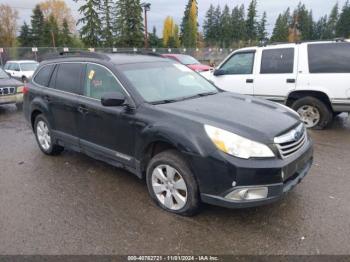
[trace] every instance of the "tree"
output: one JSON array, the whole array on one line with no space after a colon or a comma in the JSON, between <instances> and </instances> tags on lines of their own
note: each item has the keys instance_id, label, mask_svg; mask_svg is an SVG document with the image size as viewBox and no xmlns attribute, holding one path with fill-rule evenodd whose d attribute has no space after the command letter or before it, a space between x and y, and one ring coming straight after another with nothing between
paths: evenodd
<instances>
[{"instance_id":1,"label":"tree","mask_svg":"<svg viewBox=\"0 0 350 262\"><path fill-rule=\"evenodd\" d=\"M21 27L19 36L18 37L19 43L21 47L28 47L32 46L32 41L30 32L30 28L26 22L24 22L24 23Z\"/></svg>"},{"instance_id":2,"label":"tree","mask_svg":"<svg viewBox=\"0 0 350 262\"><path fill-rule=\"evenodd\" d=\"M257 23L256 19L257 15L257 2L256 0L252 0L249 5L248 10L247 18L246 23L246 29L247 39L251 41L252 41L256 40L257 36Z\"/></svg>"},{"instance_id":3,"label":"tree","mask_svg":"<svg viewBox=\"0 0 350 262\"><path fill-rule=\"evenodd\" d=\"M82 1L86 2L79 8L79 11L82 16L78 21L78 25L80 24L82 25L80 33L82 40L86 46L94 47L98 47L100 45L101 33L101 21L98 13L100 2L99 0L73 0L77 2Z\"/></svg>"},{"instance_id":4,"label":"tree","mask_svg":"<svg viewBox=\"0 0 350 262\"><path fill-rule=\"evenodd\" d=\"M35 46L41 46L45 45L44 32L45 21L44 20L44 16L41 10L39 5L35 5L37 6L33 9L33 13L31 17L31 34L32 44Z\"/></svg>"},{"instance_id":5,"label":"tree","mask_svg":"<svg viewBox=\"0 0 350 262\"><path fill-rule=\"evenodd\" d=\"M63 46L67 47L72 45L72 43L73 43L71 34L67 20L64 19L62 24L61 39L62 46Z\"/></svg>"},{"instance_id":6,"label":"tree","mask_svg":"<svg viewBox=\"0 0 350 262\"><path fill-rule=\"evenodd\" d=\"M299 31L301 40L312 40L313 38L313 23L312 12L307 10L304 4L299 3L297 8L294 10L292 23L292 27L296 27Z\"/></svg>"},{"instance_id":7,"label":"tree","mask_svg":"<svg viewBox=\"0 0 350 262\"><path fill-rule=\"evenodd\" d=\"M325 35L325 39L331 39L336 37L336 31L337 23L339 19L339 6L337 2L334 7L332 9L327 22Z\"/></svg>"},{"instance_id":8,"label":"tree","mask_svg":"<svg viewBox=\"0 0 350 262\"><path fill-rule=\"evenodd\" d=\"M350 37L350 4L348 0L344 5L337 24L336 29L337 36L346 38Z\"/></svg>"},{"instance_id":9,"label":"tree","mask_svg":"<svg viewBox=\"0 0 350 262\"><path fill-rule=\"evenodd\" d=\"M180 45L179 33L179 29L178 25L175 24L173 18L169 16L165 19L164 23L163 32L163 46L166 47L179 47Z\"/></svg>"},{"instance_id":10,"label":"tree","mask_svg":"<svg viewBox=\"0 0 350 262\"><path fill-rule=\"evenodd\" d=\"M43 45L55 47L60 46L60 33L57 22L54 16L52 15L50 15L48 19L44 21L43 36Z\"/></svg>"},{"instance_id":11,"label":"tree","mask_svg":"<svg viewBox=\"0 0 350 262\"><path fill-rule=\"evenodd\" d=\"M45 20L46 18L47 21L51 14L55 19L61 30L63 25L63 22L65 19L69 27L70 32L75 31L76 22L72 15L71 10L66 4L64 0L47 0L45 1L40 3L40 9L42 10Z\"/></svg>"},{"instance_id":12,"label":"tree","mask_svg":"<svg viewBox=\"0 0 350 262\"><path fill-rule=\"evenodd\" d=\"M222 13L220 21L221 31L222 36L221 39L221 46L224 47L228 47L231 45L232 41L232 24L230 8L229 9L228 5L225 5L225 6Z\"/></svg>"},{"instance_id":13,"label":"tree","mask_svg":"<svg viewBox=\"0 0 350 262\"><path fill-rule=\"evenodd\" d=\"M291 18L290 15L290 9L288 8L284 13L279 15L276 21L273 31L271 39L272 42L287 42L289 37L289 27Z\"/></svg>"},{"instance_id":14,"label":"tree","mask_svg":"<svg viewBox=\"0 0 350 262\"><path fill-rule=\"evenodd\" d=\"M154 26L152 31L153 32L149 34L149 43L151 47L160 47L162 46L162 42L157 35L157 31L155 26Z\"/></svg>"},{"instance_id":15,"label":"tree","mask_svg":"<svg viewBox=\"0 0 350 262\"><path fill-rule=\"evenodd\" d=\"M237 43L240 41L245 39L246 38L245 19L245 10L244 5L240 5L242 6L235 6L232 11L231 17L232 25L232 35L233 41Z\"/></svg>"},{"instance_id":16,"label":"tree","mask_svg":"<svg viewBox=\"0 0 350 262\"><path fill-rule=\"evenodd\" d=\"M197 43L198 31L198 7L197 0L189 0L187 5L185 9L184 15L181 26L181 32L182 44L187 47L196 47Z\"/></svg>"},{"instance_id":17,"label":"tree","mask_svg":"<svg viewBox=\"0 0 350 262\"><path fill-rule=\"evenodd\" d=\"M213 32L215 32L214 38L215 42L214 40L215 45L219 45L220 43L220 39L222 38L221 27L221 18L222 14L220 5L218 5L215 10L214 14L213 27Z\"/></svg>"},{"instance_id":18,"label":"tree","mask_svg":"<svg viewBox=\"0 0 350 262\"><path fill-rule=\"evenodd\" d=\"M264 12L260 21L258 24L257 31L258 40L262 40L266 39L268 34L267 33L266 29L267 17L266 12Z\"/></svg>"},{"instance_id":19,"label":"tree","mask_svg":"<svg viewBox=\"0 0 350 262\"><path fill-rule=\"evenodd\" d=\"M216 37L217 32L216 31L214 27L215 15L215 9L213 5L211 4L206 14L203 26L204 38L207 44L210 45L210 46L215 44L217 40Z\"/></svg>"},{"instance_id":20,"label":"tree","mask_svg":"<svg viewBox=\"0 0 350 262\"><path fill-rule=\"evenodd\" d=\"M110 0L103 0L103 5L100 7L101 11L101 17L102 29L101 36L103 43L105 47L112 47L114 43L113 33L112 18L112 1Z\"/></svg>"},{"instance_id":21,"label":"tree","mask_svg":"<svg viewBox=\"0 0 350 262\"><path fill-rule=\"evenodd\" d=\"M326 15L322 17L315 23L314 28L314 38L318 40L319 38L320 40L329 38L328 35L328 30L327 15Z\"/></svg>"},{"instance_id":22,"label":"tree","mask_svg":"<svg viewBox=\"0 0 350 262\"><path fill-rule=\"evenodd\" d=\"M15 46L16 40L17 23L18 17L18 12L10 7L9 5L1 4L0 7L0 46L9 47Z\"/></svg>"},{"instance_id":23,"label":"tree","mask_svg":"<svg viewBox=\"0 0 350 262\"><path fill-rule=\"evenodd\" d=\"M139 47L143 46L144 40L144 30L142 14L142 8L139 0L120 0L116 2L115 13L116 20L115 22L114 31L117 37L117 45L125 47Z\"/></svg>"}]
</instances>

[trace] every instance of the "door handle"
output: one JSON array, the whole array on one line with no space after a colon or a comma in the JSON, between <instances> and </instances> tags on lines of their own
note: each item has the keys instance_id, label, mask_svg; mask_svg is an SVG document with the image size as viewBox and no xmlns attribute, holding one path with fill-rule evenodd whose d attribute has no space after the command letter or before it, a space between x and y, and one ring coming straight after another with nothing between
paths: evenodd
<instances>
[{"instance_id":1,"label":"door handle","mask_svg":"<svg viewBox=\"0 0 350 262\"><path fill-rule=\"evenodd\" d=\"M246 83L254 83L254 79L246 79Z\"/></svg>"},{"instance_id":2,"label":"door handle","mask_svg":"<svg viewBox=\"0 0 350 262\"><path fill-rule=\"evenodd\" d=\"M289 83L295 83L297 81L294 79L287 79L286 82Z\"/></svg>"},{"instance_id":3,"label":"door handle","mask_svg":"<svg viewBox=\"0 0 350 262\"><path fill-rule=\"evenodd\" d=\"M77 110L79 110L77 111L82 114L86 114L90 111L84 106L79 106Z\"/></svg>"}]
</instances>

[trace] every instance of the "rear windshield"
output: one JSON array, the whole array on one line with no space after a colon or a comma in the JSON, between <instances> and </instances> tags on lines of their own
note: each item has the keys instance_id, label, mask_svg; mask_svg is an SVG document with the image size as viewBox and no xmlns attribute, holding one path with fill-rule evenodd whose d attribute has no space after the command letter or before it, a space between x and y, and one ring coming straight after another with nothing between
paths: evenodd
<instances>
[{"instance_id":1,"label":"rear windshield","mask_svg":"<svg viewBox=\"0 0 350 262\"><path fill-rule=\"evenodd\" d=\"M308 44L309 69L310 73L350 73L350 43L324 43L322 44Z\"/></svg>"}]
</instances>

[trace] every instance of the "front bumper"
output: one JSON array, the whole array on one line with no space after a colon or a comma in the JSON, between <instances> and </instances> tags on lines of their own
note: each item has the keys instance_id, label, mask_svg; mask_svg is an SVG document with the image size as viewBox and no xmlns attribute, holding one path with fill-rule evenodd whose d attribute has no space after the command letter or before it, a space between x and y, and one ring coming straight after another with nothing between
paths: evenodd
<instances>
[{"instance_id":1,"label":"front bumper","mask_svg":"<svg viewBox=\"0 0 350 262\"><path fill-rule=\"evenodd\" d=\"M196 174L201 194L201 200L206 203L231 208L243 208L264 205L275 201L281 198L286 193L294 188L308 173L312 165L313 159L313 150L311 138L307 143L300 149L298 153L290 157L283 159L267 159L263 160L255 159L245 160L239 159L217 152L213 154L205 159L194 159L193 164L193 169ZM234 191L249 188L268 188L267 196L261 199L249 200L233 200L226 197Z\"/></svg>"},{"instance_id":2,"label":"front bumper","mask_svg":"<svg viewBox=\"0 0 350 262\"><path fill-rule=\"evenodd\" d=\"M13 103L18 104L23 103L23 94L21 93L16 93L18 94L10 95L0 96L0 105L7 104L11 104Z\"/></svg>"},{"instance_id":3,"label":"front bumper","mask_svg":"<svg viewBox=\"0 0 350 262\"><path fill-rule=\"evenodd\" d=\"M308 173L311 168L312 164L312 159L310 159L308 163L304 166L304 168L296 173L292 178L288 180L284 183L280 183L267 185L257 185L260 187L268 187L268 197L260 200L246 200L238 201L230 200L224 197L205 194L201 194L202 201L209 204L225 207L232 208L246 208L264 205L274 202L278 200L283 197L286 193L293 189L296 185L300 183L302 180ZM249 187L253 188L257 186L250 186L248 187L240 187L243 188L249 188ZM239 187L235 187L235 190L241 188Z\"/></svg>"}]
</instances>

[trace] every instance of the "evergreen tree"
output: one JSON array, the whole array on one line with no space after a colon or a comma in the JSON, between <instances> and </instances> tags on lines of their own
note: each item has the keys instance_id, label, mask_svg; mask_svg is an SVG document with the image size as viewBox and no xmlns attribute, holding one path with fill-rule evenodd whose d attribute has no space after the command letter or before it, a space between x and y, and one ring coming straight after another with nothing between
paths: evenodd
<instances>
[{"instance_id":1,"label":"evergreen tree","mask_svg":"<svg viewBox=\"0 0 350 262\"><path fill-rule=\"evenodd\" d=\"M25 21L24 23L21 27L19 36L18 37L19 42L21 47L28 47L32 46L32 42L30 29L27 23Z\"/></svg>"},{"instance_id":2,"label":"evergreen tree","mask_svg":"<svg viewBox=\"0 0 350 262\"><path fill-rule=\"evenodd\" d=\"M336 37L336 30L337 24L339 17L339 6L337 2L334 7L332 9L327 22L327 26L325 34L325 39L332 39Z\"/></svg>"},{"instance_id":3,"label":"evergreen tree","mask_svg":"<svg viewBox=\"0 0 350 262\"><path fill-rule=\"evenodd\" d=\"M217 39L216 40L216 36L217 32L216 32L214 27L215 15L215 9L213 5L211 4L206 14L203 27L204 37L205 40L208 45L210 46L214 45Z\"/></svg>"},{"instance_id":4,"label":"evergreen tree","mask_svg":"<svg viewBox=\"0 0 350 262\"><path fill-rule=\"evenodd\" d=\"M233 41L237 43L240 41L244 40L246 37L245 18L245 10L244 5L240 5L242 6L235 6L232 11L231 17L232 25L232 35Z\"/></svg>"},{"instance_id":5,"label":"evergreen tree","mask_svg":"<svg viewBox=\"0 0 350 262\"><path fill-rule=\"evenodd\" d=\"M86 46L94 47L98 47L100 45L101 33L101 20L99 16L98 12L100 5L100 0L81 0L85 2L79 9L79 11L82 16L78 21L78 25L82 24L81 28L80 33L82 40ZM73 0L78 2L79 0Z\"/></svg>"},{"instance_id":6,"label":"evergreen tree","mask_svg":"<svg viewBox=\"0 0 350 262\"><path fill-rule=\"evenodd\" d=\"M327 15L326 15L322 17L315 23L314 28L314 39L320 40L329 38L328 37L328 30Z\"/></svg>"},{"instance_id":7,"label":"evergreen tree","mask_svg":"<svg viewBox=\"0 0 350 262\"><path fill-rule=\"evenodd\" d=\"M232 32L232 21L229 7L226 4L221 15L220 23L221 31L220 29L221 35L221 46L224 47L229 47L232 43L232 37L233 39Z\"/></svg>"},{"instance_id":8,"label":"evergreen tree","mask_svg":"<svg viewBox=\"0 0 350 262\"><path fill-rule=\"evenodd\" d=\"M101 22L102 26L101 39L103 41L103 45L106 47L112 47L114 43L112 42L114 41L113 37L112 18L112 0L103 0L103 4L100 9L101 9Z\"/></svg>"},{"instance_id":9,"label":"evergreen tree","mask_svg":"<svg viewBox=\"0 0 350 262\"><path fill-rule=\"evenodd\" d=\"M257 15L257 2L256 0L252 0L249 5L248 10L247 18L246 23L246 29L247 39L251 41L252 41L256 40L257 36L257 23L256 19Z\"/></svg>"},{"instance_id":10,"label":"evergreen tree","mask_svg":"<svg viewBox=\"0 0 350 262\"><path fill-rule=\"evenodd\" d=\"M182 44L187 47L196 47L197 43L198 29L198 7L197 0L189 0L187 6L186 6L184 15L181 26L181 32Z\"/></svg>"},{"instance_id":11,"label":"evergreen tree","mask_svg":"<svg viewBox=\"0 0 350 262\"><path fill-rule=\"evenodd\" d=\"M64 19L62 24L61 39L62 46L68 47L72 45L72 38L68 23L69 22L65 19Z\"/></svg>"},{"instance_id":12,"label":"evergreen tree","mask_svg":"<svg viewBox=\"0 0 350 262\"><path fill-rule=\"evenodd\" d=\"M139 47L143 46L144 40L144 31L142 13L142 8L139 0L120 0L116 2L115 15L116 18L114 30L117 37L117 45L125 47Z\"/></svg>"},{"instance_id":13,"label":"evergreen tree","mask_svg":"<svg viewBox=\"0 0 350 262\"><path fill-rule=\"evenodd\" d=\"M156 27L154 26L152 31L153 32L149 34L149 42L150 46L154 48L161 47L162 45L161 39L159 39L159 37L157 35Z\"/></svg>"},{"instance_id":14,"label":"evergreen tree","mask_svg":"<svg viewBox=\"0 0 350 262\"><path fill-rule=\"evenodd\" d=\"M262 40L266 39L268 34L267 33L266 29L267 17L266 12L264 12L260 21L258 25L257 31L258 33L258 40Z\"/></svg>"},{"instance_id":15,"label":"evergreen tree","mask_svg":"<svg viewBox=\"0 0 350 262\"><path fill-rule=\"evenodd\" d=\"M44 20L44 16L41 10L39 5L35 5L37 6L33 9L33 13L31 17L31 30L30 35L31 33L32 44L35 46L43 46L45 43L44 35L43 32L45 24Z\"/></svg>"},{"instance_id":16,"label":"evergreen tree","mask_svg":"<svg viewBox=\"0 0 350 262\"><path fill-rule=\"evenodd\" d=\"M337 24L336 29L337 36L342 37L349 38L350 36L350 4L348 0L343 7Z\"/></svg>"},{"instance_id":17,"label":"evergreen tree","mask_svg":"<svg viewBox=\"0 0 350 262\"><path fill-rule=\"evenodd\" d=\"M290 13L290 9L288 8L284 13L279 15L276 21L273 31L271 39L272 42L287 42L288 40L289 32L290 18L291 20Z\"/></svg>"},{"instance_id":18,"label":"evergreen tree","mask_svg":"<svg viewBox=\"0 0 350 262\"><path fill-rule=\"evenodd\" d=\"M309 12L306 8L304 4L299 3L297 8L294 11L292 25L292 27L296 26L300 32L302 41L303 40L312 40L313 38L313 25L312 12Z\"/></svg>"},{"instance_id":19,"label":"evergreen tree","mask_svg":"<svg viewBox=\"0 0 350 262\"><path fill-rule=\"evenodd\" d=\"M220 44L220 39L222 38L221 27L221 16L222 14L220 5L218 5L215 10L214 15L213 26L213 32L215 32L215 38L214 36L215 42L215 44L218 45Z\"/></svg>"}]
</instances>

